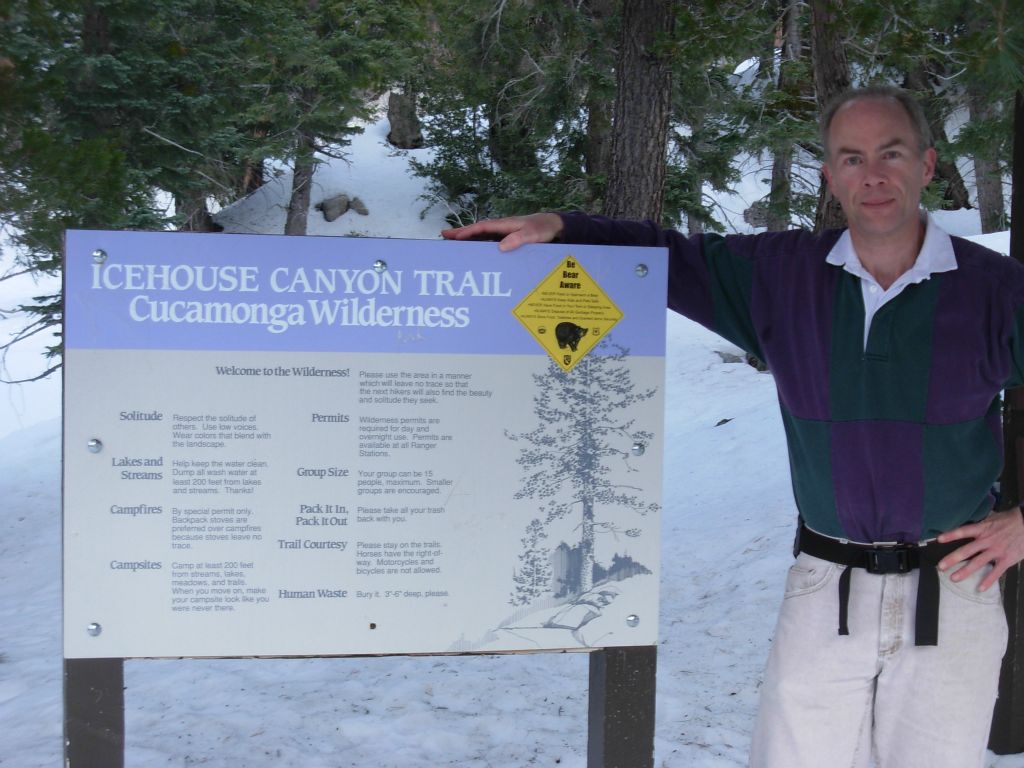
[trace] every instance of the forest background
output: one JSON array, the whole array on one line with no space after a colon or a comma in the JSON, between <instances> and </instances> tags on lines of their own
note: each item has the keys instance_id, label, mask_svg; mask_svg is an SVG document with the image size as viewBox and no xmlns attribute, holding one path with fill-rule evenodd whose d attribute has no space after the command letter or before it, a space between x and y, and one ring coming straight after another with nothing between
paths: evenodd
<instances>
[{"instance_id":1,"label":"forest background","mask_svg":"<svg viewBox=\"0 0 1024 768\"><path fill-rule=\"evenodd\" d=\"M253 192L276 175L293 174L285 234L305 235L315 166L328 159L345 157L350 138L389 91L393 141L398 148L432 147L431 159L412 162L414 172L426 178L424 207L441 204L452 224L543 209L573 209L662 222L692 232L723 229L712 195L740 182L738 156L756 156L769 193L743 213L749 225L770 229L839 226L842 214L828 198L821 180L816 118L820 104L852 84L889 83L906 87L922 98L942 160L924 201L929 208L978 207L984 233L1006 229L1015 90L1024 85L1024 28L1019 0L893 0L859 3L837 0L256 0L5 0L0 11L0 223L16 262L0 281L26 273L59 274L65 228L217 230L215 210ZM47 331L55 335L48 362L21 381L45 377L60 367L60 295L54 293L17 307L0 308L0 315L23 312L28 321L0 350Z\"/></svg>"}]
</instances>

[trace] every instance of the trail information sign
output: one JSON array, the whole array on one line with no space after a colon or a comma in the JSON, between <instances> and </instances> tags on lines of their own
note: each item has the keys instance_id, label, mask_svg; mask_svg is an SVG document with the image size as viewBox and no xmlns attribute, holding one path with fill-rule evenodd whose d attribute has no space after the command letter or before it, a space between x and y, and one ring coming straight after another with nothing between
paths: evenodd
<instances>
[{"instance_id":1,"label":"trail information sign","mask_svg":"<svg viewBox=\"0 0 1024 768\"><path fill-rule=\"evenodd\" d=\"M494 244L206 234L70 231L66 239L64 458L64 638L66 658L317 655L543 650L655 644L657 631L664 377L666 254L660 250L547 245L501 255Z\"/></svg>"}]
</instances>

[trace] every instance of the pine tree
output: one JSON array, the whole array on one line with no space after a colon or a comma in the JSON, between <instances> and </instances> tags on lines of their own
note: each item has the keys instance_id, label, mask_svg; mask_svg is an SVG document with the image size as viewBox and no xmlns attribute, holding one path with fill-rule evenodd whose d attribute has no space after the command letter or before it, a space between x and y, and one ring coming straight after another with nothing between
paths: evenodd
<instances>
[{"instance_id":1,"label":"pine tree","mask_svg":"<svg viewBox=\"0 0 1024 768\"><path fill-rule=\"evenodd\" d=\"M958 146L973 157L978 206L984 233L1005 229L1008 224L1003 192L1003 179L1010 176L1013 129L1013 92L1024 84L1024 25L1009 3L988 0L972 4L968 15L967 32L958 42L958 51L967 65L963 77L964 92L971 121L958 139Z\"/></svg>"},{"instance_id":2,"label":"pine tree","mask_svg":"<svg viewBox=\"0 0 1024 768\"><path fill-rule=\"evenodd\" d=\"M551 581L552 575L548 549L542 545L542 541L548 537L542 522L535 517L526 528L526 534L521 540L523 549L519 556L519 567L512 576L515 587L509 601L512 606L526 605L551 592Z\"/></svg>"},{"instance_id":3,"label":"pine tree","mask_svg":"<svg viewBox=\"0 0 1024 768\"><path fill-rule=\"evenodd\" d=\"M8 4L0 21L0 50L4 51L0 80L5 105L0 132L0 220L6 227L18 265L30 271L53 275L60 271L63 234L66 228L147 228L161 225L162 220L146 173L134 166L117 113L103 109L123 85L123 70L110 55L111 37L103 6L96 3L14 1ZM33 303L17 308L29 316L28 324L9 341L0 346L1 351L35 334L52 333L55 341L48 348L49 361L40 373L27 379L43 378L59 368L60 295L37 296Z\"/></svg>"},{"instance_id":4,"label":"pine tree","mask_svg":"<svg viewBox=\"0 0 1024 768\"><path fill-rule=\"evenodd\" d=\"M437 148L432 161L415 165L417 173L431 179L427 189L432 201L448 205L452 223L550 208L599 209L609 150L608 118L614 98L614 65L616 5L609 0L590 0L576 4L541 3L534 0L453 2L436 0L432 5L439 19L436 48L426 52L423 106L430 118L424 126L428 144Z\"/></svg>"},{"instance_id":5,"label":"pine tree","mask_svg":"<svg viewBox=\"0 0 1024 768\"><path fill-rule=\"evenodd\" d=\"M737 156L760 149L757 132L763 125L758 107L763 93L755 86L743 86L737 68L758 54L766 45L771 50L771 35L763 32L773 27L762 6L750 6L744 3L703 1L676 5L674 39L672 43L673 83L669 160L663 225L677 226L684 217L689 231L723 231L723 225L705 191L706 186L717 192L731 191L740 179L736 165Z\"/></svg>"},{"instance_id":6,"label":"pine tree","mask_svg":"<svg viewBox=\"0 0 1024 768\"><path fill-rule=\"evenodd\" d=\"M627 415L631 407L654 396L655 390L637 390L625 361L628 352L620 349L616 354L601 356L592 351L568 374L552 362L546 374L535 374L534 412L538 424L532 431L508 435L511 439L523 443L517 463L525 470L522 486L515 496L519 499L536 499L544 504L546 526L573 513L579 516L579 543L582 559L580 592L592 589L595 560L595 538L599 531L615 531L614 524L604 517L609 509L628 510L641 516L658 510L658 505L645 500L640 489L624 484L613 475L616 465L632 472L630 450L635 442L648 443L653 437L649 431L635 428L635 420ZM636 536L637 531L631 528L625 533Z\"/></svg>"}]
</instances>

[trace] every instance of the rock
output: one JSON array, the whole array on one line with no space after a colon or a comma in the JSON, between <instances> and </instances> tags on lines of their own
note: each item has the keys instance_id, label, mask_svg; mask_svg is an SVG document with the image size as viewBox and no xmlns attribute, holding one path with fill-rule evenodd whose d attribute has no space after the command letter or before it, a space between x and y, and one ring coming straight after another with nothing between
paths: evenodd
<instances>
[{"instance_id":1,"label":"rock","mask_svg":"<svg viewBox=\"0 0 1024 768\"><path fill-rule=\"evenodd\" d=\"M316 209L321 211L326 221L331 222L337 219L348 210L352 205L349 198L346 194L341 194L336 196L322 201L316 205ZM365 216L365 207L363 211Z\"/></svg>"}]
</instances>

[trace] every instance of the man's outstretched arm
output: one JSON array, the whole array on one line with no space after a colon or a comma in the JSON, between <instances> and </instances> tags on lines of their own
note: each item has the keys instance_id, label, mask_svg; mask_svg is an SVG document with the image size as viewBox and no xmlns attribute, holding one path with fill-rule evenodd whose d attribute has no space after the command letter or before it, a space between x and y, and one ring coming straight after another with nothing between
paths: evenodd
<instances>
[{"instance_id":1,"label":"man's outstretched arm","mask_svg":"<svg viewBox=\"0 0 1024 768\"><path fill-rule=\"evenodd\" d=\"M558 238L564 228L561 217L553 213L537 213L526 216L520 216L481 221L462 227L444 230L440 233L445 239L458 240L483 239L500 237L499 249L507 252L527 243L548 243Z\"/></svg>"}]
</instances>

